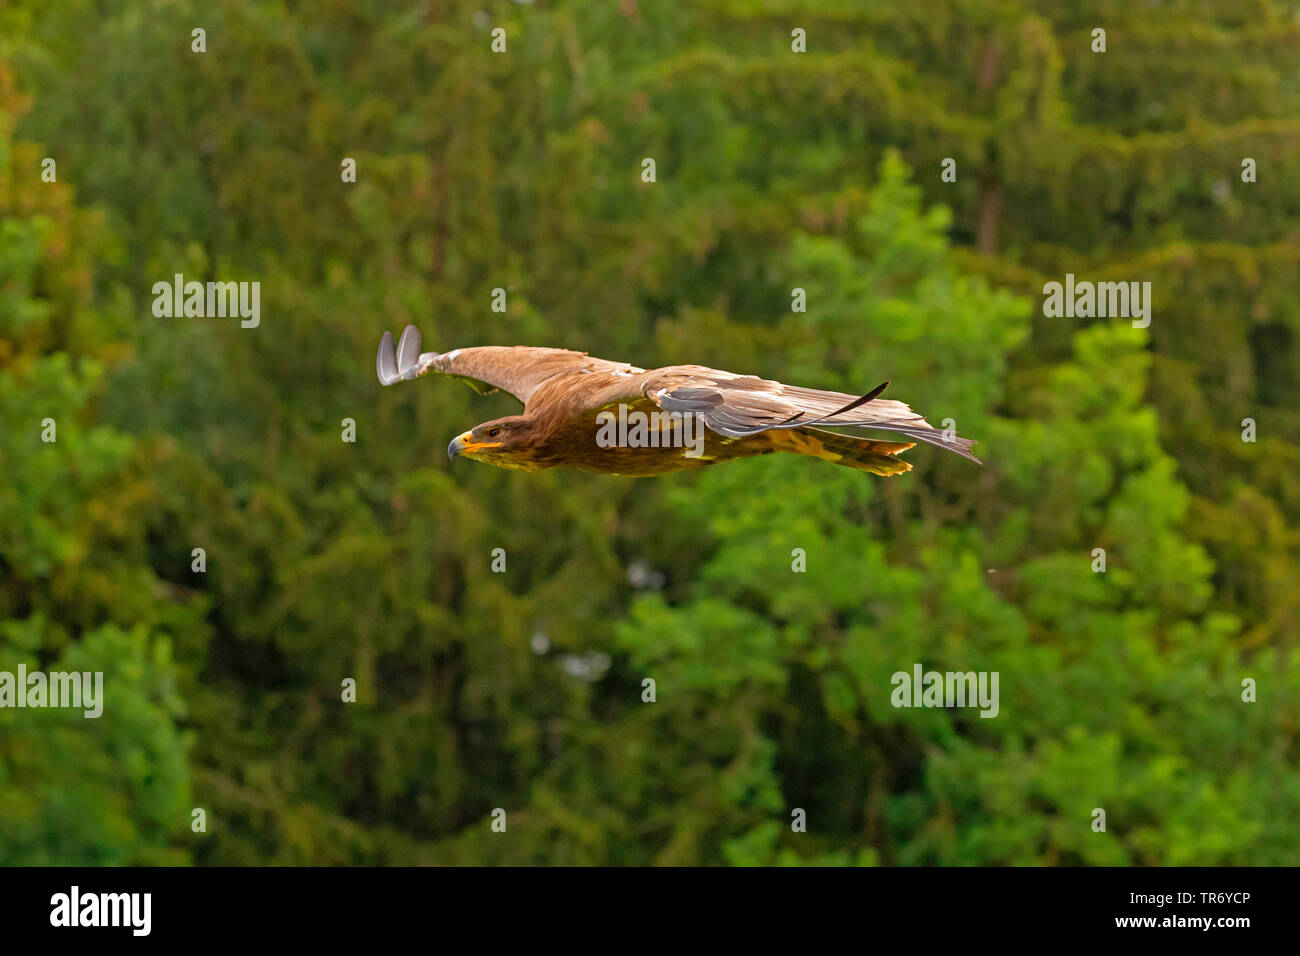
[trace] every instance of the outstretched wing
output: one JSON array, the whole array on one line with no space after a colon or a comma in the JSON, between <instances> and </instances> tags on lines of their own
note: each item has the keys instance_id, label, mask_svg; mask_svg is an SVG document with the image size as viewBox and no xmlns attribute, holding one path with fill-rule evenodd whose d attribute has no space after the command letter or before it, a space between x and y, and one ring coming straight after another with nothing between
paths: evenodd
<instances>
[{"instance_id":1,"label":"outstretched wing","mask_svg":"<svg viewBox=\"0 0 1300 956\"><path fill-rule=\"evenodd\" d=\"M700 414L708 427L722 436L739 438L773 429L794 429L809 426L848 427L890 432L940 447L977 462L969 448L976 442L934 428L904 402L878 398L889 383L885 382L863 396L787 385L780 382L698 366L671 366L640 375L623 390L650 400L665 411ZM618 385L598 397L598 405L618 401Z\"/></svg>"},{"instance_id":2,"label":"outstretched wing","mask_svg":"<svg viewBox=\"0 0 1300 956\"><path fill-rule=\"evenodd\" d=\"M390 333L383 332L376 359L376 369L380 383L386 386L434 372L445 374L464 381L481 394L504 390L525 403L540 386L549 380L565 374L622 371L623 375L644 371L628 365L591 358L585 353L561 349L526 347L481 347L458 349L445 353L421 352L421 335L413 325L407 325L396 348Z\"/></svg>"}]
</instances>

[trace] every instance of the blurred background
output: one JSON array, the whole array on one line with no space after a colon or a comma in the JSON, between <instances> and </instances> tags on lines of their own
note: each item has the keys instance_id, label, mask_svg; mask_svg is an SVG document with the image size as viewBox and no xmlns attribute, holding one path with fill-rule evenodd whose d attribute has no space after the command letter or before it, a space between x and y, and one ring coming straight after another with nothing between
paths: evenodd
<instances>
[{"instance_id":1,"label":"blurred background","mask_svg":"<svg viewBox=\"0 0 1300 956\"><path fill-rule=\"evenodd\" d=\"M0 665L105 671L105 714L0 709L0 864L1300 864L1299 582L1300 3L1277 0L790 2L783 0L455 2L10 0L0 8ZM556 471L526 476L444 456L451 436L518 406L439 379L381 390L373 372L378 338L414 322L429 350L488 344L561 345L644 366L693 362L856 394L891 378L891 394L978 440L983 467L921 446L908 476L887 480L787 455L646 481ZM1065 277L1152 282L1152 323L1043 317L1042 285ZM1000 672L1001 714L891 707L891 673L926 669ZM186 279L261 282L261 322L153 316L154 282ZM507 810L507 833L491 832L492 809Z\"/></svg>"}]
</instances>

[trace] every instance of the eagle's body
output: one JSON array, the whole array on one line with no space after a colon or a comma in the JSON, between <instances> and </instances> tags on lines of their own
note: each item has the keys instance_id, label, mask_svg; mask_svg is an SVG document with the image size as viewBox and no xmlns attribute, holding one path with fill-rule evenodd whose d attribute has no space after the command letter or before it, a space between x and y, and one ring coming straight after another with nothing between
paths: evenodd
<instances>
[{"instance_id":1,"label":"eagle's body","mask_svg":"<svg viewBox=\"0 0 1300 956\"><path fill-rule=\"evenodd\" d=\"M799 387L695 365L683 365L647 370L569 350L526 347L485 347L460 349L445 353L420 353L419 331L408 325L397 348L385 332L377 355L377 370L382 385L439 371L465 380L479 391L507 390L524 403L524 413L482 424L454 439L447 451L507 468L532 471L561 465L610 475L651 476L782 451L810 456L887 476L911 469L897 454L914 443L876 441L828 431L818 425L887 431L941 446L971 459L970 440L939 432L902 402L877 398L885 385L862 397Z\"/></svg>"}]
</instances>

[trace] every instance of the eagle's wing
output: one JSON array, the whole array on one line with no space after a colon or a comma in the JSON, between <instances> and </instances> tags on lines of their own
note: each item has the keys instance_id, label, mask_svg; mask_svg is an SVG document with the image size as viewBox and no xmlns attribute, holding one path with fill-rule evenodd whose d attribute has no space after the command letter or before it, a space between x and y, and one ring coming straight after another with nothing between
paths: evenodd
<instances>
[{"instance_id":1,"label":"eagle's wing","mask_svg":"<svg viewBox=\"0 0 1300 956\"><path fill-rule=\"evenodd\" d=\"M380 384L389 385L433 372L442 373L464 381L481 394L504 390L526 404L533 393L544 383L558 376L578 373L619 372L624 376L644 371L629 365L592 358L585 353L561 349L525 347L481 347L458 349L445 353L421 352L421 335L413 325L407 325L395 349L391 333L383 332L376 359L376 369Z\"/></svg>"},{"instance_id":2,"label":"eagle's wing","mask_svg":"<svg viewBox=\"0 0 1300 956\"><path fill-rule=\"evenodd\" d=\"M904 402L879 398L888 381L863 396L787 385L780 382L693 365L663 367L637 376L625 384L611 382L592 403L599 408L617 402L623 396L648 399L666 411L703 415L706 426L720 435L737 438L772 429L792 429L810 426L849 427L890 432L932 444L978 462L969 449L976 442L934 428Z\"/></svg>"}]
</instances>

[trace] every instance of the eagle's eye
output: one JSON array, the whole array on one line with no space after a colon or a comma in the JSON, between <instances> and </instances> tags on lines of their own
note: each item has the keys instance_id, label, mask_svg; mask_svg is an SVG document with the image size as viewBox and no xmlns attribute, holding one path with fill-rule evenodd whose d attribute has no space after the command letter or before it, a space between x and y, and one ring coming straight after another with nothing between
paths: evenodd
<instances>
[{"instance_id":1,"label":"eagle's eye","mask_svg":"<svg viewBox=\"0 0 1300 956\"><path fill-rule=\"evenodd\" d=\"M499 426L491 428L485 436L490 439L496 438L501 435L503 428Z\"/></svg>"}]
</instances>

